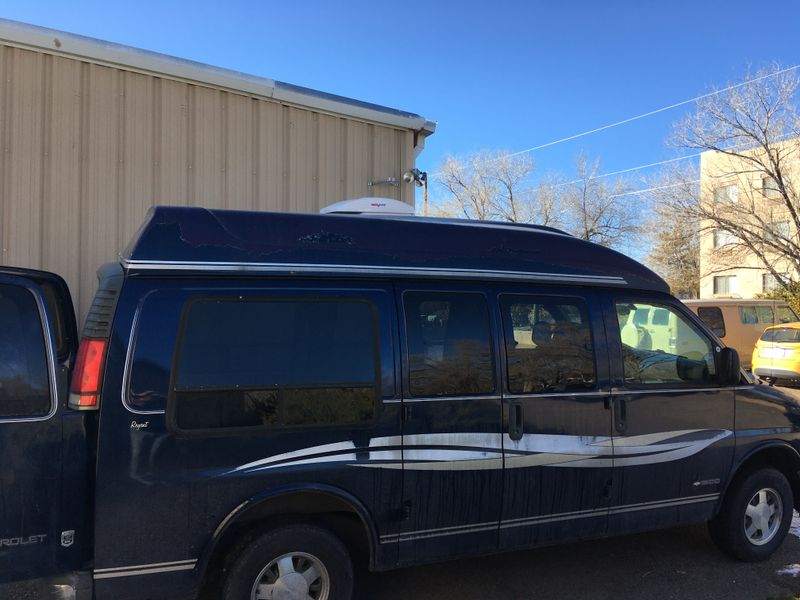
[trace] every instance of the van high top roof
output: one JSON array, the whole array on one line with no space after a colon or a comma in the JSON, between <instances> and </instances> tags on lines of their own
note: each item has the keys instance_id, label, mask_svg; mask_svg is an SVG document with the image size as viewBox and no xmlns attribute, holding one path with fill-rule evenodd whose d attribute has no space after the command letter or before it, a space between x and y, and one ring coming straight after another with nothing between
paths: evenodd
<instances>
[{"instance_id":1,"label":"van high top roof","mask_svg":"<svg viewBox=\"0 0 800 600\"><path fill-rule=\"evenodd\" d=\"M514 280L575 285L604 285L670 292L667 284L657 275L636 261L617 252L548 227L494 222L413 217L277 213L160 206L150 209L143 225L120 257L122 265L132 274L151 271L212 271L236 274L264 274L321 276L342 274L378 276Z\"/></svg>"}]
</instances>

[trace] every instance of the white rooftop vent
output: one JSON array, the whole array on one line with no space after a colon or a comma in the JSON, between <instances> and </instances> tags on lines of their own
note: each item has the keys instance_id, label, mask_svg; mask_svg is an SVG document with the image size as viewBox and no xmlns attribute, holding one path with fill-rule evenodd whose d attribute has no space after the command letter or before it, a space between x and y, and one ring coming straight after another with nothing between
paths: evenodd
<instances>
[{"instance_id":1,"label":"white rooftop vent","mask_svg":"<svg viewBox=\"0 0 800 600\"><path fill-rule=\"evenodd\" d=\"M362 198L340 201L322 208L319 213L328 214L356 214L379 215L406 216L413 216L415 213L414 207L404 202L388 198L372 197L364 197Z\"/></svg>"}]
</instances>

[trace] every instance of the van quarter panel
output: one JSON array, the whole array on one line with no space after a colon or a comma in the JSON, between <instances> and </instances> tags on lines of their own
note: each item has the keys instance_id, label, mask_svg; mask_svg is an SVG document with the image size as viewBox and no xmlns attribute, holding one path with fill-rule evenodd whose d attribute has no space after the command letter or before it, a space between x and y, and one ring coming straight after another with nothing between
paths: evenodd
<instances>
[{"instance_id":1,"label":"van quarter panel","mask_svg":"<svg viewBox=\"0 0 800 600\"><path fill-rule=\"evenodd\" d=\"M104 460L115 460L117 465L103 464L103 475L98 481L98 561L95 576L98 593L108 598L151 598L153 593L130 582L159 580L173 592L194 593L202 575L196 563L206 551L215 531L241 503L288 489L308 489L310 494L280 511L283 520L315 512L314 489L341 490L361 504L381 537L398 533L401 494L400 403L395 394L393 297L382 284L305 282L270 279L239 281L229 278L209 280L129 278L116 313L123 332L136 318L128 373L107 374L109 384L126 396L124 405L119 394L104 420L100 443L115 444L115 452L105 450ZM320 301L326 307L342 302L365 309L375 334L367 350L374 359L367 396L376 408L365 425L297 426L237 426L229 420L218 421L207 408L221 394L235 404L235 395L224 389L224 380L193 391L185 386L181 373L194 369L189 360L206 360L205 373L232 373L243 386L251 385L254 401L260 401L259 382L248 380L249 349L224 346L237 337L248 343L262 330L257 322L250 322L249 331L226 332L208 329L215 345L228 347L230 355L201 355L206 334L189 331L196 315L233 301L233 315L265 306L309 305ZM270 331L275 343L295 343L307 348L309 358L319 355L316 349L357 342L365 336L343 330L341 324L320 322L318 330ZM303 365L304 355L285 345L281 360L295 361L295 367L281 367L281 371L305 373L315 365ZM382 545L374 560L383 569L397 564L397 541ZM298 400L280 418L302 418L302 397L279 382L265 382ZM324 373L353 363L345 351L321 364ZM261 529L278 518L265 509L265 517L248 525ZM128 340L116 340L110 352L127 350ZM230 360L238 352L237 362L214 367L214 361ZM177 340L178 344L163 349L157 340ZM182 402L194 402L191 413L181 413ZM127 576L139 564L148 572ZM124 364L116 355L108 364ZM230 411L230 419L246 418ZM121 510L128 516L123 521L118 518ZM384 463L398 468L376 468Z\"/></svg>"}]
</instances>

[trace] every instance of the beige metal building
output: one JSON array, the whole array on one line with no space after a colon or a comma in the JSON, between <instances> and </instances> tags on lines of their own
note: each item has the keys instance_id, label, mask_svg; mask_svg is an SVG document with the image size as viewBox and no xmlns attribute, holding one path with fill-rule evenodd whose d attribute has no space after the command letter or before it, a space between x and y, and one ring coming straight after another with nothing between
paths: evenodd
<instances>
[{"instance_id":1,"label":"beige metal building","mask_svg":"<svg viewBox=\"0 0 800 600\"><path fill-rule=\"evenodd\" d=\"M148 207L154 204L195 205L223 208L314 212L335 201L366 196L390 197L414 204L414 184L403 182L403 174L412 168L427 136L434 132L435 124L417 115L180 59L12 21L0 20L0 240L2 264L52 270L64 276L70 285L79 314L83 317L94 293L96 267L115 258L142 221Z\"/></svg>"}]
</instances>

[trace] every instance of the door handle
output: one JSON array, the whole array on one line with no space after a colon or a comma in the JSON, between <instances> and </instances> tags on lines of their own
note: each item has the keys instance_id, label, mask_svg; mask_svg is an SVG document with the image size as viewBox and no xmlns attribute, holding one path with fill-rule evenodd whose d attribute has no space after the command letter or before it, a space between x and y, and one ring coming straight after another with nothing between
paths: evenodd
<instances>
[{"instance_id":1,"label":"door handle","mask_svg":"<svg viewBox=\"0 0 800 600\"><path fill-rule=\"evenodd\" d=\"M517 441L521 439L523 435L523 423L524 419L523 414L523 406L519 403L514 403L509 406L510 411L509 416L509 436L512 441Z\"/></svg>"},{"instance_id":2,"label":"door handle","mask_svg":"<svg viewBox=\"0 0 800 600\"><path fill-rule=\"evenodd\" d=\"M618 433L624 434L626 429L626 400L622 397L616 397L614 400L615 410L614 412L615 428Z\"/></svg>"}]
</instances>

